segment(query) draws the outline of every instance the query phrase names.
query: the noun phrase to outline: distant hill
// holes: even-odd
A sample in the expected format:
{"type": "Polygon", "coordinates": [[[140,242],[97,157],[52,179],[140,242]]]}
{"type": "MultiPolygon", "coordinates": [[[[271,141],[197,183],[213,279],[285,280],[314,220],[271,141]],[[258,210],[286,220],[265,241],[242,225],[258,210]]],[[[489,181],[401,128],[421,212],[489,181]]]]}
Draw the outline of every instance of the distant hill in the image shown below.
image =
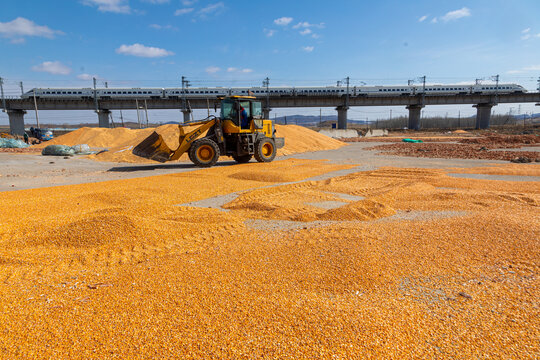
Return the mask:
{"type": "MultiPolygon", "coordinates": [[[[287,116],[276,117],[275,120],[277,124],[287,124],[289,125],[294,124],[304,126],[318,126],[321,122],[329,126],[330,123],[337,123],[337,115],[326,115],[321,117],[314,115],[315,116],[307,115],[289,115],[287,116]]],[[[366,121],[348,120],[348,124],[366,124],[366,121]]]]}

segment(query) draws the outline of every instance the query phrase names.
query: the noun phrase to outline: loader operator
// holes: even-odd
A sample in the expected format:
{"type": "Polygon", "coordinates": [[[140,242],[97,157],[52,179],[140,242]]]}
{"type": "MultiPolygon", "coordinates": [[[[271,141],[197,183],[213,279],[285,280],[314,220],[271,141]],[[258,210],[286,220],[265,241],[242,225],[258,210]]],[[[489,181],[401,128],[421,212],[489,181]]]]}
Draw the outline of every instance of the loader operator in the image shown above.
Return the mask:
{"type": "Polygon", "coordinates": [[[249,127],[249,122],[247,113],[245,109],[240,105],[241,124],[241,128],[244,129],[248,129],[249,127]]]}

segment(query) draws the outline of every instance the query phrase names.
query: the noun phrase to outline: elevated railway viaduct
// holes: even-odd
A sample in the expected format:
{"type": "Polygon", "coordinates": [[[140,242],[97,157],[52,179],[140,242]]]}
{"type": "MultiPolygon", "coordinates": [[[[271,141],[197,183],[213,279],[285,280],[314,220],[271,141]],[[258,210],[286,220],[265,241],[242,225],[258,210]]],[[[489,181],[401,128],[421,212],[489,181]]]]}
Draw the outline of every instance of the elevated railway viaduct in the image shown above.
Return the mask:
{"type": "MultiPolygon", "coordinates": [[[[337,110],[338,118],[338,128],[347,129],[347,111],[350,107],[383,106],[405,106],[409,111],[408,128],[420,130],[420,117],[422,107],[434,105],[462,105],[469,104],[477,108],[476,128],[484,129],[489,127],[492,107],[500,103],[535,103],[540,104],[540,93],[514,93],[508,94],[423,95],[346,96],[287,96],[269,95],[267,105],[264,110],[265,117],[269,119],[271,107],[276,108],[311,107],[333,107],[337,110]]],[[[137,101],[133,99],[100,99],[96,100],[88,99],[84,100],[54,99],[35,99],[28,99],[5,99],[5,110],[8,114],[11,133],[20,135],[24,134],[24,115],[26,111],[38,109],[43,110],[90,110],[97,112],[99,127],[109,127],[110,110],[133,110],[137,108],[137,101]]],[[[148,109],[174,109],[181,110],[184,114],[184,121],[189,121],[191,109],[206,109],[208,105],[212,108],[219,102],[212,98],[189,98],[189,109],[185,108],[182,99],[146,99],[146,105],[148,109]]],[[[263,103],[267,100],[266,96],[260,96],[263,103]]]]}

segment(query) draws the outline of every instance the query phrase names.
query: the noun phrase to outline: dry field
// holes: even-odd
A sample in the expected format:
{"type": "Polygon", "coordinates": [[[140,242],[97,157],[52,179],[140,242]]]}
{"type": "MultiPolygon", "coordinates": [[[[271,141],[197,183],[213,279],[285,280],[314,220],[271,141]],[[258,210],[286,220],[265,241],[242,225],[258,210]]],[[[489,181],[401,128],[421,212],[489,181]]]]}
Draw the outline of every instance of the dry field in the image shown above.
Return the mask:
{"type": "MultiPolygon", "coordinates": [[[[272,359],[431,358],[540,358],[539,282],[540,190],[538,183],[479,180],[449,177],[447,173],[483,171],[479,169],[409,169],[387,168],[360,173],[349,165],[332,165],[322,161],[289,159],[268,164],[254,163],[152,177],[0,193],[0,337],[0,359],[47,358],[87,359],[92,358],[272,359]]],[[[488,174],[538,175],[535,165],[511,164],[486,167],[488,174]]]]}

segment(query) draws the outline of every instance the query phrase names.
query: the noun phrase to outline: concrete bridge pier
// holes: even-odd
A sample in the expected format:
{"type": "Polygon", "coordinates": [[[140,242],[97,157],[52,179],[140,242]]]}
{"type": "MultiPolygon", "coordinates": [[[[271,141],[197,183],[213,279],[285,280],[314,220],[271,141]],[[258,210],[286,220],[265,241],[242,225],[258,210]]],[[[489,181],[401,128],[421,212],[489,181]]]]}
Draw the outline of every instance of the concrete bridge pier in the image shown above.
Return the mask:
{"type": "Polygon", "coordinates": [[[109,128],[110,126],[110,122],[109,124],[110,119],[110,115],[111,111],[106,109],[101,109],[96,111],[98,115],[98,119],[99,127],[102,128],[109,128]]]}
{"type": "Polygon", "coordinates": [[[410,105],[406,107],[409,111],[408,128],[414,130],[420,130],[421,109],[424,107],[421,105],[410,105]]]}
{"type": "Polygon", "coordinates": [[[24,118],[24,114],[27,112],[24,110],[7,110],[8,118],[9,118],[10,132],[12,135],[16,135],[23,136],[25,131],[24,118]]]}
{"type": "Polygon", "coordinates": [[[338,129],[347,129],[347,113],[348,107],[344,106],[338,106],[336,109],[338,113],[338,129]]]}
{"type": "Polygon", "coordinates": [[[192,111],[189,109],[182,109],[183,117],[183,122],[186,123],[191,121],[191,115],[192,111]]]}
{"type": "Polygon", "coordinates": [[[262,109],[263,113],[263,119],[270,119],[270,111],[273,109],[268,108],[264,108],[262,109]]]}
{"type": "Polygon", "coordinates": [[[493,104],[489,103],[487,104],[479,104],[472,106],[477,108],[476,124],[475,128],[478,129],[485,129],[489,128],[490,124],[491,111],[493,106],[493,104]]]}

